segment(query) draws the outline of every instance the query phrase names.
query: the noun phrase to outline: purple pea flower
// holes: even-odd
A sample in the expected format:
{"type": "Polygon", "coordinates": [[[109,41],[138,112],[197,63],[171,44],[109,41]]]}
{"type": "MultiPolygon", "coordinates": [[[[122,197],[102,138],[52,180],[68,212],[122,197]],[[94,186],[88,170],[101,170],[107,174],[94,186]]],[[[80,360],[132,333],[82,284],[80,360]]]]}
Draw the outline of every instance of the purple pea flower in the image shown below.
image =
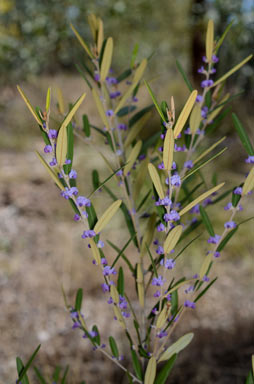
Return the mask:
{"type": "Polygon", "coordinates": [[[217,63],[219,60],[219,59],[216,55],[212,55],[212,61],[213,63],[217,63]]]}
{"type": "Polygon", "coordinates": [[[213,255],[215,258],[219,258],[220,256],[220,252],[216,251],[215,251],[213,255]]]}
{"type": "Polygon", "coordinates": [[[57,165],[57,161],[56,158],[52,158],[51,162],[49,164],[50,166],[54,166],[57,165]]]}
{"type": "Polygon", "coordinates": [[[161,332],[157,333],[156,337],[160,338],[160,339],[167,336],[168,333],[165,331],[159,331],[161,332]]]}
{"type": "Polygon", "coordinates": [[[226,229],[231,229],[236,228],[237,225],[236,224],[234,221],[229,221],[225,223],[224,226],[226,229]]]}
{"type": "Polygon", "coordinates": [[[197,103],[199,103],[203,101],[203,99],[202,95],[197,95],[196,100],[197,103]]]}
{"type": "Polygon", "coordinates": [[[157,231],[160,232],[164,231],[165,229],[165,227],[163,223],[160,223],[157,227],[157,231]]]}
{"type": "Polygon", "coordinates": [[[87,198],[83,196],[78,196],[76,200],[77,200],[77,205],[78,203],[79,207],[85,206],[87,207],[91,206],[91,201],[87,198]]]}
{"type": "Polygon", "coordinates": [[[111,110],[108,110],[107,109],[106,114],[108,117],[112,117],[114,115],[114,111],[110,109],[111,110]]]}
{"type": "Polygon", "coordinates": [[[165,169],[163,161],[162,162],[158,164],[158,169],[162,169],[160,170],[165,169]]]}
{"type": "Polygon", "coordinates": [[[173,269],[175,266],[176,262],[172,259],[167,259],[166,257],[165,261],[165,263],[163,259],[161,260],[160,265],[164,266],[166,269],[173,269]]]}
{"type": "Polygon", "coordinates": [[[171,186],[180,187],[181,183],[181,180],[179,175],[177,174],[176,174],[172,176],[171,175],[170,180],[171,186]]]}
{"type": "Polygon", "coordinates": [[[166,222],[171,221],[176,221],[180,220],[180,216],[178,212],[174,210],[171,210],[170,213],[168,213],[164,214],[163,218],[166,222]]]}
{"type": "Polygon", "coordinates": [[[202,74],[206,73],[205,72],[204,66],[201,66],[197,71],[198,73],[202,74]]]}
{"type": "Polygon", "coordinates": [[[75,214],[73,218],[75,222],[76,221],[79,221],[81,217],[80,216],[79,214],[75,214]]]}
{"type": "Polygon", "coordinates": [[[69,178],[72,179],[76,179],[77,177],[77,172],[76,171],[72,169],[69,174],[69,178]]]}
{"type": "Polygon", "coordinates": [[[189,169],[193,168],[193,164],[192,160],[189,160],[185,162],[184,165],[185,168],[189,169]]]}
{"type": "Polygon", "coordinates": [[[108,290],[110,290],[108,285],[105,283],[101,284],[101,286],[104,294],[105,293],[110,291],[108,290]]]}
{"type": "Polygon", "coordinates": [[[58,134],[57,130],[53,129],[49,129],[49,133],[48,134],[49,138],[54,139],[58,138],[57,137],[57,133],[58,134]]]}
{"type": "Polygon", "coordinates": [[[47,153],[51,153],[53,150],[51,145],[46,145],[44,148],[44,152],[47,153]]]}
{"type": "Polygon", "coordinates": [[[233,207],[231,202],[230,202],[224,207],[224,211],[225,209],[226,211],[231,209],[233,207]]]}
{"type": "Polygon", "coordinates": [[[164,254],[164,250],[162,246],[158,246],[156,250],[156,253],[159,255],[164,254]]]}
{"type": "Polygon", "coordinates": [[[105,266],[103,270],[103,274],[104,276],[108,276],[112,274],[114,274],[115,276],[116,272],[116,271],[114,267],[111,268],[110,266],[105,266]]]}
{"type": "Polygon", "coordinates": [[[221,236],[216,234],[214,235],[216,236],[211,236],[207,241],[208,243],[213,244],[218,244],[218,243],[220,240],[221,236]]]}
{"type": "Polygon", "coordinates": [[[214,81],[210,79],[208,80],[204,80],[201,82],[201,86],[202,88],[211,87],[213,85],[214,81]]]}
{"type": "Polygon", "coordinates": [[[245,162],[250,164],[254,164],[254,156],[249,155],[247,159],[246,158],[245,162]]]}
{"type": "Polygon", "coordinates": [[[161,294],[159,290],[158,290],[152,295],[156,298],[160,297],[161,294]]]}
{"type": "Polygon", "coordinates": [[[99,240],[97,244],[98,249],[99,248],[103,248],[105,244],[104,243],[102,240],[99,240]]]}
{"type": "Polygon", "coordinates": [[[237,195],[241,195],[242,193],[242,188],[240,187],[238,187],[234,189],[233,193],[237,195]]]}
{"type": "Polygon", "coordinates": [[[107,77],[106,80],[109,85],[116,85],[118,83],[116,78],[114,77],[107,77]]]}
{"type": "Polygon", "coordinates": [[[163,279],[163,278],[160,274],[157,279],[155,276],[152,280],[152,283],[151,284],[155,286],[163,286],[166,281],[166,279],[163,279]]]}
{"type": "Polygon", "coordinates": [[[186,307],[190,308],[195,309],[196,305],[195,303],[190,301],[191,300],[185,300],[184,305],[186,307]]]}
{"type": "Polygon", "coordinates": [[[96,234],[94,230],[92,230],[88,229],[90,230],[85,230],[82,235],[81,237],[84,239],[87,238],[92,238],[96,236],[96,234]]]}

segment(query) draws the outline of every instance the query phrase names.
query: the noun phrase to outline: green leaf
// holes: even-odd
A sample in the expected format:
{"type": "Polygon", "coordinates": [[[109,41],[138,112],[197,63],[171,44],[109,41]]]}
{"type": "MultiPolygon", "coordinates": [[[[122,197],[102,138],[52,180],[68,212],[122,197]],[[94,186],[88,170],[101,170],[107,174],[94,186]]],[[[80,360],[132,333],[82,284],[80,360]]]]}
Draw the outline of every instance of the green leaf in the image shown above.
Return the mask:
{"type": "Polygon", "coordinates": [[[133,239],[133,236],[137,237],[136,236],[136,232],[126,243],[122,249],[121,250],[114,244],[111,241],[107,240],[108,244],[115,250],[119,253],[118,254],[114,261],[113,260],[112,267],[114,267],[115,266],[119,258],[122,257],[124,261],[125,261],[129,268],[132,273],[134,273],[134,269],[132,265],[128,259],[124,254],[124,252],[127,248],[130,243],[133,239]]]}
{"type": "Polygon", "coordinates": [[[36,375],[40,382],[40,384],[47,384],[47,383],[45,379],[37,367],[34,367],[34,370],[36,375]]]}
{"type": "Polygon", "coordinates": [[[144,80],[144,82],[152,99],[155,106],[160,116],[165,123],[166,121],[166,120],[161,110],[154,94],[148,83],[144,80]]]}
{"type": "Polygon", "coordinates": [[[191,84],[188,78],[187,77],[187,76],[180,63],[177,59],[176,61],[176,65],[185,82],[187,86],[191,93],[194,89],[191,84]]]}
{"type": "Polygon", "coordinates": [[[76,311],[81,311],[82,302],[83,296],[83,289],[81,288],[79,288],[76,295],[75,308],[76,311]]]}
{"type": "Polygon", "coordinates": [[[103,82],[106,78],[108,74],[111,65],[113,50],[113,41],[112,37],[109,37],[106,42],[105,47],[103,51],[103,56],[101,64],[100,76],[100,80],[103,82]]]}
{"type": "Polygon", "coordinates": [[[98,190],[100,186],[99,175],[97,170],[93,170],[92,173],[92,178],[93,188],[96,190],[98,190]]]}
{"type": "MultiPolygon", "coordinates": [[[[38,346],[33,353],[29,359],[27,363],[22,369],[23,370],[18,371],[19,375],[18,381],[19,379],[21,382],[24,377],[25,378],[27,372],[30,366],[38,352],[41,346],[42,345],[38,345],[38,346]]],[[[21,359],[19,358],[17,358],[17,367],[23,365],[21,359]]],[[[22,384],[27,384],[25,380],[24,383],[22,382],[22,384]]],[[[29,383],[27,378],[27,383],[29,383]]]]}
{"type": "Polygon", "coordinates": [[[135,351],[133,350],[131,350],[132,361],[133,363],[133,367],[137,377],[138,377],[138,379],[142,380],[143,378],[142,372],[142,368],[139,360],[135,351]]]}
{"type": "Polygon", "coordinates": [[[53,379],[55,382],[58,381],[60,375],[61,369],[58,365],[55,369],[54,373],[53,374],[53,379]]]}
{"type": "Polygon", "coordinates": [[[17,356],[16,361],[17,370],[19,377],[17,382],[23,384],[29,384],[28,376],[25,374],[24,373],[22,380],[21,377],[22,373],[24,370],[24,366],[22,360],[18,357],[17,356]]]}
{"type": "Polygon", "coordinates": [[[254,384],[254,379],[253,375],[251,371],[250,370],[246,379],[245,384],[254,384]]]}
{"type": "Polygon", "coordinates": [[[111,335],[109,338],[109,342],[110,346],[113,356],[117,358],[119,357],[119,353],[117,345],[115,340],[111,335]]]}
{"type": "Polygon", "coordinates": [[[231,200],[233,207],[237,207],[238,204],[241,199],[242,196],[234,193],[234,191],[236,187],[234,188],[233,189],[232,194],[232,198],[231,200]]]}
{"type": "Polygon", "coordinates": [[[134,47],[132,52],[131,63],[131,68],[133,68],[135,64],[136,59],[139,49],[139,45],[137,42],[134,47]]]}
{"type": "Polygon", "coordinates": [[[64,172],[68,175],[72,168],[73,159],[74,147],[74,141],[73,128],[72,123],[69,123],[67,127],[67,159],[71,160],[71,163],[66,165],[64,165],[64,172]]]}
{"type": "Polygon", "coordinates": [[[120,117],[122,117],[127,115],[131,113],[135,110],[136,110],[137,107],[132,105],[127,106],[123,107],[117,112],[117,116],[120,117]]]}
{"type": "Polygon", "coordinates": [[[217,53],[224,40],[232,26],[235,20],[232,20],[228,26],[227,25],[226,29],[218,41],[217,43],[216,41],[215,53],[217,53]]]}
{"type": "Polygon", "coordinates": [[[86,52],[90,57],[92,59],[93,59],[93,55],[90,49],[83,39],[75,28],[71,23],[70,26],[72,30],[76,36],[79,42],[86,52]]]}
{"type": "Polygon", "coordinates": [[[61,381],[61,384],[66,384],[66,381],[69,369],[69,367],[68,365],[65,369],[63,377],[61,381]]]}
{"type": "Polygon", "coordinates": [[[83,130],[84,132],[87,137],[90,137],[91,132],[90,131],[90,126],[88,118],[88,116],[84,114],[82,117],[83,126],[83,130]]]}
{"type": "Polygon", "coordinates": [[[121,82],[127,78],[132,74],[132,70],[130,69],[126,69],[125,71],[120,74],[117,78],[117,82],[119,83],[121,82]]]}
{"type": "Polygon", "coordinates": [[[174,354],[164,365],[158,374],[157,375],[154,384],[165,384],[167,379],[169,376],[176,360],[177,358],[177,354],[174,354]]]}
{"type": "Polygon", "coordinates": [[[121,267],[119,268],[117,284],[117,289],[120,295],[123,296],[124,296],[124,275],[123,268],[121,267]]]}
{"type": "Polygon", "coordinates": [[[147,200],[151,193],[151,190],[149,190],[141,201],[137,208],[137,211],[138,213],[147,200]]]}
{"type": "Polygon", "coordinates": [[[178,291],[176,290],[172,292],[171,305],[171,313],[174,318],[177,313],[178,309],[178,291]]]}
{"type": "Polygon", "coordinates": [[[235,113],[233,113],[232,116],[234,125],[236,129],[240,139],[241,140],[244,147],[248,154],[248,155],[253,156],[254,154],[254,150],[252,145],[245,130],[240,121],[235,113]]]}
{"type": "Polygon", "coordinates": [[[93,229],[95,225],[98,220],[96,213],[96,212],[92,203],[91,202],[91,206],[90,207],[86,207],[86,211],[88,215],[88,219],[89,229],[93,229]]]}
{"type": "Polygon", "coordinates": [[[218,278],[217,277],[211,281],[199,295],[195,298],[194,302],[197,302],[208,290],[215,282],[218,278]]]}
{"type": "Polygon", "coordinates": [[[208,215],[207,214],[205,210],[201,204],[199,208],[199,209],[201,216],[203,222],[208,232],[211,236],[215,236],[215,233],[211,222],[208,215]]]}
{"type": "Polygon", "coordinates": [[[151,105],[150,105],[142,109],[132,116],[129,121],[129,127],[131,127],[138,121],[148,112],[155,107],[154,106],[153,104],[151,105]]]}
{"type": "Polygon", "coordinates": [[[175,261],[189,246],[197,239],[202,235],[202,234],[203,233],[199,234],[194,238],[187,243],[182,249],[174,258],[175,261]]]}
{"type": "Polygon", "coordinates": [[[218,253],[219,252],[222,251],[222,250],[231,238],[236,232],[238,230],[238,226],[236,227],[232,230],[229,232],[228,233],[225,237],[219,244],[217,248],[218,253]]]}
{"type": "Polygon", "coordinates": [[[82,78],[83,78],[90,89],[91,91],[92,87],[91,83],[90,83],[82,69],[81,69],[79,65],[75,64],[74,64],[76,68],[80,74],[82,78]]]}
{"type": "Polygon", "coordinates": [[[93,325],[92,330],[93,331],[96,333],[96,336],[94,337],[93,338],[96,344],[99,345],[101,344],[101,340],[99,330],[97,326],[95,325],[93,325]]]}

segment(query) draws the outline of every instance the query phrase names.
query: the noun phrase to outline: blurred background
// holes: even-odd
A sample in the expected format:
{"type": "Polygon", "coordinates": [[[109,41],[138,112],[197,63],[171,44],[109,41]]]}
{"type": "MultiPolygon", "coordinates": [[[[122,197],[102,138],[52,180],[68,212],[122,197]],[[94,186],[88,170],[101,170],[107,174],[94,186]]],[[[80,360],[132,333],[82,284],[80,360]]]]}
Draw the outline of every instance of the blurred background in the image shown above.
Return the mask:
{"type": "MultiPolygon", "coordinates": [[[[51,86],[53,90],[60,87],[67,102],[73,102],[87,87],[74,66],[84,60],[84,53],[70,29],[71,22],[87,42],[91,41],[86,15],[91,11],[104,20],[105,35],[113,37],[115,46],[113,68],[116,74],[128,68],[135,43],[139,44],[138,59],[151,56],[145,78],[152,81],[154,92],[162,100],[174,95],[179,110],[189,92],[176,68],[175,59],[179,60],[193,83],[199,88],[200,77],[197,72],[205,52],[205,35],[208,18],[215,21],[215,35],[220,36],[230,22],[234,23],[220,51],[220,61],[218,65],[219,77],[254,51],[254,0],[85,0],[0,0],[0,121],[1,133],[0,174],[1,180],[0,205],[0,382],[10,383],[15,380],[15,356],[19,355],[26,359],[39,343],[43,345],[36,364],[49,375],[56,364],[71,366],[71,383],[80,383],[82,379],[94,384],[96,372],[107,383],[125,382],[120,373],[112,369],[111,364],[92,352],[79,333],[71,331],[71,322],[64,308],[60,287],[63,283],[71,301],[77,288],[83,287],[86,293],[85,310],[90,318],[99,318],[101,328],[111,330],[111,313],[105,310],[105,301],[100,292],[100,277],[87,260],[87,252],[80,238],[80,232],[72,221],[72,213],[67,205],[57,197],[57,191],[34,156],[34,149],[42,151],[43,146],[40,134],[16,89],[16,84],[20,84],[34,105],[44,105],[47,87],[51,86]]],[[[253,300],[253,223],[249,222],[227,248],[217,272],[219,279],[200,307],[177,330],[179,336],[186,330],[195,330],[195,338],[188,351],[184,353],[174,371],[173,383],[212,383],[243,383],[251,364],[250,355],[254,353],[253,300]]],[[[227,81],[227,87],[232,94],[244,91],[243,95],[233,101],[232,105],[253,140],[254,65],[252,60],[227,81]]],[[[230,149],[218,166],[221,181],[237,184],[247,170],[244,164],[245,154],[235,133],[229,113],[222,126],[218,138],[227,133],[227,144],[230,149]]],[[[77,141],[76,166],[85,178],[83,185],[85,193],[89,193],[90,173],[94,166],[93,153],[77,141]]],[[[194,247],[185,268],[198,268],[202,255],[201,249],[194,247]]],[[[96,121],[93,103],[87,98],[82,112],[90,114],[96,121]]],[[[223,212],[214,217],[219,227],[224,221],[223,212]]],[[[245,218],[254,213],[251,205],[241,214],[245,218]]],[[[119,223],[113,222],[114,233],[121,238],[119,223]]],[[[149,97],[142,93],[145,103],[150,103],[149,97]]],[[[97,164],[103,175],[103,164],[97,164]]]]}

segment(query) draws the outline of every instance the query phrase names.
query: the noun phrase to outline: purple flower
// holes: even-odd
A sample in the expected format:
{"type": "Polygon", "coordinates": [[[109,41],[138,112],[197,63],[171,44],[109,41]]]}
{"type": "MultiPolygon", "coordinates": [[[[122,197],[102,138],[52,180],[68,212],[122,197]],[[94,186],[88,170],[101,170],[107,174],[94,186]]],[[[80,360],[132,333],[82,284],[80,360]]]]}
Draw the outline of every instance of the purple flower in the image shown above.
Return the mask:
{"type": "Polygon", "coordinates": [[[44,152],[47,153],[51,153],[53,150],[51,145],[46,145],[44,148],[44,152]]]}
{"type": "Polygon", "coordinates": [[[209,243],[214,244],[218,244],[218,243],[220,239],[222,237],[216,234],[214,235],[216,236],[212,236],[206,241],[209,243]]]}
{"type": "Polygon", "coordinates": [[[156,337],[160,338],[160,339],[167,336],[167,332],[165,331],[159,331],[161,332],[157,333],[156,337]]]}
{"type": "Polygon", "coordinates": [[[219,59],[216,55],[212,55],[212,61],[213,63],[217,63],[219,60],[219,59]]]}
{"type": "Polygon", "coordinates": [[[78,193],[78,189],[75,187],[67,188],[66,186],[65,190],[61,191],[60,195],[66,199],[68,199],[72,197],[77,195],[78,193]]]}
{"type": "Polygon", "coordinates": [[[189,160],[185,162],[184,165],[185,168],[189,169],[193,168],[193,164],[192,160],[189,160]]]}
{"type": "Polygon", "coordinates": [[[160,232],[164,231],[165,229],[165,227],[163,223],[160,223],[157,227],[157,231],[160,232]]]}
{"type": "Polygon", "coordinates": [[[102,289],[104,293],[109,292],[109,290],[110,290],[108,285],[106,283],[102,283],[104,284],[101,284],[102,289]]]}
{"type": "Polygon", "coordinates": [[[81,217],[80,216],[80,215],[76,213],[73,218],[75,222],[76,221],[79,221],[81,217]]]}
{"type": "Polygon", "coordinates": [[[133,102],[138,102],[138,98],[134,96],[132,99],[133,102]]]}
{"type": "Polygon", "coordinates": [[[215,251],[213,255],[215,258],[221,257],[220,256],[220,252],[216,251],[215,251]]]}
{"type": "Polygon", "coordinates": [[[57,163],[56,158],[53,158],[49,164],[50,166],[54,166],[58,164],[57,163]]]}
{"type": "Polygon", "coordinates": [[[204,57],[203,55],[202,60],[203,62],[207,63],[208,61],[205,55],[204,57]]]}
{"type": "Polygon", "coordinates": [[[207,276],[205,274],[202,280],[205,282],[209,282],[210,280],[211,279],[207,276]]]}
{"type": "Polygon", "coordinates": [[[155,239],[153,242],[154,245],[158,245],[159,243],[158,239],[155,239]]]}
{"type": "Polygon", "coordinates": [[[49,129],[49,133],[48,134],[49,138],[54,139],[58,138],[57,137],[57,133],[58,135],[57,130],[53,129],[49,129]]]}
{"type": "Polygon", "coordinates": [[[125,298],[121,295],[119,295],[119,308],[122,309],[127,309],[127,302],[125,298]]]}
{"type": "Polygon", "coordinates": [[[170,213],[168,213],[164,214],[163,218],[166,222],[171,221],[176,221],[180,220],[180,216],[178,212],[174,210],[171,210],[170,213]]]}
{"type": "MultiPolygon", "coordinates": [[[[122,313],[123,317],[128,318],[130,317],[130,313],[129,313],[125,311],[120,312],[122,313]]],[[[123,358],[124,357],[121,357],[121,361],[123,358]]]]}
{"type": "Polygon", "coordinates": [[[163,161],[162,162],[158,164],[158,169],[165,169],[163,161]]]}
{"type": "Polygon", "coordinates": [[[158,290],[152,295],[156,298],[160,297],[161,294],[159,290],[158,290]]]}
{"type": "Polygon", "coordinates": [[[146,157],[146,155],[145,154],[141,154],[140,156],[139,154],[138,160],[141,161],[145,159],[146,157]]]}
{"type": "Polygon", "coordinates": [[[97,83],[98,82],[100,81],[100,77],[99,73],[95,73],[94,75],[94,79],[97,83]]]}
{"type": "Polygon", "coordinates": [[[204,66],[201,66],[197,71],[198,73],[202,74],[206,73],[205,72],[204,66]]]}
{"type": "Polygon", "coordinates": [[[164,250],[162,246],[158,246],[156,250],[156,253],[159,255],[164,254],[164,250]]]}
{"type": "Polygon", "coordinates": [[[108,117],[112,117],[114,115],[114,111],[110,109],[111,110],[108,110],[107,109],[106,114],[108,117]]]}
{"type": "Polygon", "coordinates": [[[224,211],[225,209],[226,211],[231,209],[232,207],[232,203],[230,202],[224,207],[224,211]]]}
{"type": "Polygon", "coordinates": [[[152,285],[157,286],[163,286],[166,281],[166,279],[162,279],[164,278],[160,275],[156,278],[155,276],[152,280],[152,285]]]}
{"type": "Polygon", "coordinates": [[[204,80],[201,82],[201,86],[202,88],[211,87],[213,85],[214,81],[210,79],[208,80],[204,80]]]}
{"type": "Polygon", "coordinates": [[[72,169],[69,174],[69,178],[72,179],[76,179],[77,177],[77,172],[76,171],[72,169]]]}
{"type": "Polygon", "coordinates": [[[203,99],[202,95],[197,95],[196,99],[196,103],[197,101],[198,103],[203,101],[203,99]]]}
{"type": "Polygon", "coordinates": [[[87,198],[83,196],[78,196],[76,200],[77,200],[77,205],[78,203],[79,207],[85,206],[87,207],[91,206],[91,201],[87,198]]]}
{"type": "Polygon", "coordinates": [[[92,230],[88,229],[90,230],[85,230],[82,235],[81,237],[84,239],[87,238],[92,238],[96,236],[96,234],[94,230],[92,230]]]}
{"type": "Polygon", "coordinates": [[[166,258],[164,262],[163,258],[160,263],[160,265],[164,266],[166,269],[173,269],[175,266],[176,262],[172,259],[168,259],[166,258]]]}
{"type": "Polygon", "coordinates": [[[206,106],[204,106],[201,110],[201,116],[204,118],[208,117],[207,116],[208,111],[208,107],[206,106]]]}
{"type": "Polygon", "coordinates": [[[200,213],[199,208],[199,204],[196,204],[190,211],[190,213],[195,214],[199,214],[200,213]]]}
{"type": "Polygon", "coordinates": [[[111,92],[110,94],[110,98],[113,99],[114,99],[120,96],[121,94],[121,92],[119,91],[114,91],[116,92],[111,92]]]}
{"type": "Polygon", "coordinates": [[[242,188],[240,187],[238,187],[234,189],[233,193],[237,195],[241,195],[242,193],[242,188]]]}
{"type": "Polygon", "coordinates": [[[97,244],[98,249],[99,248],[103,248],[105,244],[104,243],[102,240],[99,240],[97,244]]]}
{"type": "Polygon", "coordinates": [[[212,74],[216,73],[216,69],[214,68],[213,67],[210,71],[210,74],[212,74]]]}
{"type": "Polygon", "coordinates": [[[186,307],[190,308],[195,309],[196,305],[195,303],[190,301],[191,300],[185,300],[184,305],[186,307]]]}
{"type": "Polygon", "coordinates": [[[177,144],[175,144],[174,149],[176,152],[184,152],[186,150],[186,146],[184,144],[181,148],[181,146],[177,146],[177,144]]]}
{"type": "Polygon", "coordinates": [[[237,225],[236,224],[234,221],[229,221],[225,223],[224,226],[226,229],[231,229],[236,228],[237,225]]]}
{"type": "Polygon", "coordinates": [[[114,77],[107,77],[106,80],[108,84],[112,85],[116,85],[118,83],[116,78],[114,77]]]}
{"type": "Polygon", "coordinates": [[[247,159],[245,161],[246,163],[253,164],[254,162],[254,156],[249,155],[247,159]]]}
{"type": "Polygon", "coordinates": [[[66,165],[71,164],[71,159],[66,159],[65,162],[65,164],[68,164],[66,165]]]}
{"type": "Polygon", "coordinates": [[[176,174],[172,176],[171,175],[170,180],[171,186],[180,187],[181,183],[181,180],[179,175],[177,174],[176,174]]]}
{"type": "Polygon", "coordinates": [[[110,266],[105,266],[103,270],[103,274],[104,276],[108,276],[112,274],[114,274],[115,276],[116,272],[116,271],[114,267],[111,268],[110,266]]]}

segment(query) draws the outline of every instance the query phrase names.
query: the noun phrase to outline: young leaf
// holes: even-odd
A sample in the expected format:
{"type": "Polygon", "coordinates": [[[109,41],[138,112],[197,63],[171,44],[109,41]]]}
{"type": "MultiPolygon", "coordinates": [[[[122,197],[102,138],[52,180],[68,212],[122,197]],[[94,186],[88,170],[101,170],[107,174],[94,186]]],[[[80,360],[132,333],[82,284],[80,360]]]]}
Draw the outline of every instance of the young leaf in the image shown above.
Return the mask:
{"type": "Polygon", "coordinates": [[[192,134],[195,134],[200,125],[201,119],[202,119],[201,112],[201,106],[197,103],[195,104],[190,116],[190,129],[192,134]]]}
{"type": "Polygon", "coordinates": [[[90,126],[89,122],[88,117],[87,115],[83,115],[82,118],[83,126],[83,130],[86,136],[89,137],[90,137],[90,126]]]}
{"type": "Polygon", "coordinates": [[[21,380],[20,377],[22,373],[24,370],[24,366],[22,360],[18,357],[17,356],[16,361],[17,370],[19,377],[17,381],[17,383],[24,384],[29,384],[28,376],[25,374],[21,380]]]}
{"type": "Polygon", "coordinates": [[[244,183],[242,190],[242,194],[243,196],[248,194],[254,187],[254,168],[253,166],[247,177],[244,183]]]}
{"type": "Polygon", "coordinates": [[[121,266],[119,269],[117,284],[117,287],[118,291],[121,296],[124,296],[124,274],[123,269],[121,266]]]}
{"type": "Polygon", "coordinates": [[[196,303],[208,290],[215,282],[217,279],[217,277],[211,281],[205,288],[203,291],[201,291],[199,295],[195,298],[194,302],[196,303]]]}
{"type": "Polygon", "coordinates": [[[90,57],[92,59],[93,59],[93,55],[88,46],[78,32],[72,24],[70,24],[70,26],[72,30],[76,36],[79,42],[86,52],[90,57]]]}
{"type": "Polygon", "coordinates": [[[109,206],[111,207],[108,208],[97,222],[94,228],[94,231],[97,233],[101,232],[101,231],[108,223],[117,211],[122,203],[122,200],[118,200],[116,201],[109,206]]]}
{"type": "Polygon", "coordinates": [[[139,262],[137,265],[137,284],[138,294],[139,302],[141,307],[144,308],[144,278],[142,270],[141,265],[139,262]]]}
{"type": "Polygon", "coordinates": [[[119,357],[119,353],[117,345],[115,340],[111,335],[109,338],[109,342],[110,346],[113,356],[117,358],[119,357]]]}
{"type": "Polygon", "coordinates": [[[40,120],[31,104],[26,96],[19,86],[17,86],[17,88],[19,92],[26,104],[28,108],[32,114],[38,124],[41,126],[42,124],[41,120],[40,120]]]}
{"type": "Polygon", "coordinates": [[[167,236],[167,237],[164,243],[163,247],[165,254],[169,254],[175,247],[181,236],[183,229],[184,228],[180,225],[178,225],[171,230],[167,236]]]}
{"type": "Polygon", "coordinates": [[[179,61],[177,59],[176,61],[176,65],[186,84],[190,92],[192,92],[194,90],[186,74],[179,61]]]}
{"type": "Polygon", "coordinates": [[[134,47],[132,52],[131,63],[130,65],[132,69],[135,65],[135,63],[139,48],[139,44],[137,42],[134,47]]]}
{"type": "Polygon", "coordinates": [[[83,93],[74,104],[69,112],[63,121],[60,128],[59,127],[59,131],[65,127],[66,128],[67,126],[71,121],[73,117],[82,103],[86,96],[86,93],[83,93]]]}
{"type": "Polygon", "coordinates": [[[239,69],[246,63],[251,59],[252,59],[253,55],[251,54],[245,59],[237,65],[234,67],[224,75],[216,81],[215,81],[211,87],[213,87],[224,81],[235,72],[239,69]]]}
{"type": "Polygon", "coordinates": [[[109,129],[109,123],[106,115],[104,110],[102,102],[95,88],[92,89],[92,93],[97,109],[103,123],[107,129],[108,131],[109,129]]]}
{"type": "Polygon", "coordinates": [[[103,56],[100,73],[100,79],[102,82],[105,81],[106,78],[111,65],[113,50],[113,41],[112,37],[109,37],[107,40],[104,51],[103,56]]]}
{"type": "Polygon", "coordinates": [[[167,379],[168,378],[170,374],[177,357],[177,354],[174,354],[165,364],[156,377],[154,384],[165,384],[167,379]]]}
{"type": "Polygon", "coordinates": [[[167,171],[171,171],[172,163],[173,163],[174,147],[174,138],[173,131],[171,127],[169,127],[167,131],[166,136],[164,141],[163,154],[163,160],[164,166],[167,171]]]}
{"type": "Polygon", "coordinates": [[[67,138],[67,131],[66,126],[62,126],[64,127],[61,127],[58,133],[57,139],[56,152],[56,156],[57,162],[60,168],[62,168],[65,163],[67,152],[67,147],[68,143],[67,138]]]}
{"type": "Polygon", "coordinates": [[[155,106],[160,116],[165,123],[166,121],[166,120],[164,116],[164,115],[161,110],[154,94],[151,88],[148,83],[144,80],[144,82],[152,99],[155,106]]]}
{"type": "Polygon", "coordinates": [[[48,88],[46,100],[46,111],[48,114],[50,110],[51,98],[51,88],[48,88]]]}
{"type": "Polygon", "coordinates": [[[98,19],[98,24],[97,41],[97,50],[98,54],[100,54],[102,47],[104,39],[103,22],[99,17],[98,19]]]}
{"type": "MultiPolygon", "coordinates": [[[[22,381],[23,378],[25,378],[27,372],[33,361],[39,350],[41,346],[40,343],[33,353],[29,359],[27,363],[22,369],[18,371],[19,374],[18,381],[22,381]]],[[[17,358],[17,366],[19,365],[20,367],[20,361],[23,366],[21,359],[17,358]],[[19,364],[18,362],[19,360],[19,364]]],[[[26,384],[25,382],[21,384],[26,384]]],[[[27,380],[28,382],[28,379],[27,380]]]]}
{"type": "Polygon", "coordinates": [[[153,183],[156,190],[158,194],[160,199],[163,199],[164,197],[164,193],[162,185],[160,179],[159,175],[156,168],[155,167],[151,162],[149,165],[148,163],[148,170],[153,183]]]}
{"type": "Polygon", "coordinates": [[[206,37],[206,55],[208,62],[211,62],[213,52],[214,44],[214,25],[213,20],[209,20],[208,23],[206,37]]]}
{"type": "Polygon", "coordinates": [[[137,356],[136,352],[133,350],[131,350],[131,353],[133,365],[135,372],[138,378],[138,379],[142,380],[142,378],[143,378],[141,365],[137,356]]]}
{"type": "Polygon", "coordinates": [[[186,103],[179,116],[174,128],[174,136],[176,139],[181,132],[188,118],[196,100],[197,94],[197,90],[193,90],[186,103]]]}
{"type": "Polygon", "coordinates": [[[76,295],[75,308],[76,311],[81,311],[82,302],[83,298],[83,292],[82,288],[79,288],[76,295]]]}
{"type": "Polygon", "coordinates": [[[58,187],[62,190],[64,190],[64,186],[61,183],[58,177],[53,170],[47,163],[39,153],[39,152],[36,151],[36,154],[43,165],[54,181],[58,187]]]}
{"type": "Polygon", "coordinates": [[[192,340],[194,336],[194,334],[193,333],[190,333],[186,334],[180,338],[167,349],[161,356],[159,360],[159,362],[164,361],[169,359],[175,354],[177,354],[189,345],[192,340]]]}
{"type": "Polygon", "coordinates": [[[127,163],[124,169],[124,176],[127,176],[128,172],[130,171],[138,156],[142,146],[142,142],[140,139],[135,145],[132,150],[127,160],[127,163]]]}
{"type": "Polygon", "coordinates": [[[153,355],[149,360],[146,370],[145,374],[144,383],[145,384],[154,384],[154,382],[156,374],[156,370],[157,366],[156,359],[153,355]]]}
{"type": "Polygon", "coordinates": [[[199,211],[201,215],[202,220],[207,230],[210,235],[211,236],[215,236],[215,233],[211,222],[208,215],[207,214],[205,210],[202,206],[203,205],[200,205],[199,210],[199,211]]]}
{"type": "Polygon", "coordinates": [[[244,147],[248,154],[249,155],[253,156],[254,154],[254,150],[252,145],[244,128],[241,123],[236,114],[233,113],[232,116],[234,125],[236,129],[240,139],[241,140],[244,147]]]}
{"type": "Polygon", "coordinates": [[[179,212],[180,217],[181,216],[187,212],[197,204],[204,200],[205,199],[210,195],[215,192],[219,190],[225,183],[222,183],[217,186],[213,188],[212,188],[206,192],[201,195],[189,204],[179,212]]]}

